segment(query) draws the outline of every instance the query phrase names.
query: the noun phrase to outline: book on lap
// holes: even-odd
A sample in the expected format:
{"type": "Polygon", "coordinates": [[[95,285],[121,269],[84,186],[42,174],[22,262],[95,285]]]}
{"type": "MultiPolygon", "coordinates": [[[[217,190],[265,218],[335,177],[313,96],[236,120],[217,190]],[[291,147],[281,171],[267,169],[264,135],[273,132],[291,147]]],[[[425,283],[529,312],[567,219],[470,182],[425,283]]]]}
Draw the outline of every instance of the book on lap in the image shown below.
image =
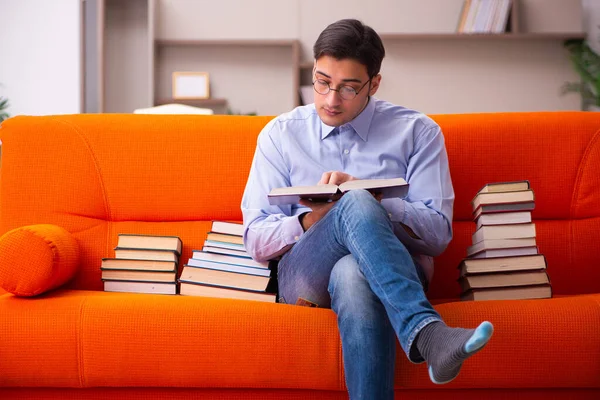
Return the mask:
{"type": "Polygon", "coordinates": [[[180,281],[180,294],[188,296],[197,296],[217,298],[222,298],[257,301],[269,302],[276,303],[276,295],[272,293],[248,291],[200,284],[180,281]]]}
{"type": "Polygon", "coordinates": [[[362,189],[382,194],[383,198],[402,198],[406,196],[408,192],[409,184],[402,178],[393,178],[389,179],[367,179],[347,181],[339,185],[325,184],[306,186],[295,186],[278,188],[272,189],[268,196],[269,203],[272,205],[291,204],[297,204],[302,199],[314,201],[333,201],[337,200],[345,193],[351,190],[362,189]]]}

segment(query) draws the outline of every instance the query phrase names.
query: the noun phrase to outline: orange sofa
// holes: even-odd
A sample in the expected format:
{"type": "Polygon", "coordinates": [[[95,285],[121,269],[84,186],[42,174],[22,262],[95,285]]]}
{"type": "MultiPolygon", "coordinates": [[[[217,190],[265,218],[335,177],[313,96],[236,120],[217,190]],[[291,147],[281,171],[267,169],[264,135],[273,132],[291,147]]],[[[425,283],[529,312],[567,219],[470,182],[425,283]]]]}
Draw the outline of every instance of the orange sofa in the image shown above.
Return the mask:
{"type": "MultiPolygon", "coordinates": [[[[211,220],[241,220],[240,202],[259,132],[269,117],[215,116],[75,115],[71,116],[17,117],[5,121],[0,128],[2,145],[0,185],[0,285],[14,293],[0,294],[0,399],[300,399],[346,399],[340,340],[333,311],[286,305],[180,296],[104,293],[100,275],[101,258],[113,256],[118,233],[180,235],[184,244],[181,265],[202,245],[211,220]]],[[[495,335],[486,349],[467,362],[457,380],[439,387],[429,381],[425,365],[412,365],[399,351],[396,372],[397,399],[600,399],[600,113],[553,112],[433,116],[445,134],[455,192],[454,238],[446,252],[436,260],[436,271],[428,296],[449,325],[471,327],[486,319],[495,324],[495,335]],[[465,254],[475,225],[470,218],[470,200],[485,182],[529,179],[537,197],[534,215],[540,251],[546,255],[555,297],[547,300],[460,302],[456,267],[465,254]]]]}

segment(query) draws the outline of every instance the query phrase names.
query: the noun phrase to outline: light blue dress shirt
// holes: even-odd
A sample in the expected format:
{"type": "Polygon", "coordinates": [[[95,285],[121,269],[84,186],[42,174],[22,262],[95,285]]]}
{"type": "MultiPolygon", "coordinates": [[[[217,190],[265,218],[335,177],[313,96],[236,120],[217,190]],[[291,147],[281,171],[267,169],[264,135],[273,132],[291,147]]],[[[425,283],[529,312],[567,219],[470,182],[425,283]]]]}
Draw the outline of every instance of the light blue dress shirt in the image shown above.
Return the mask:
{"type": "Polygon", "coordinates": [[[405,245],[430,279],[433,273],[432,256],[440,255],[452,238],[452,219],[454,195],[443,136],[439,126],[424,114],[371,97],[365,109],[353,120],[337,128],[326,125],[320,119],[313,104],[299,107],[270,121],[260,133],[254,158],[242,201],[244,225],[244,241],[247,252],[255,259],[263,261],[277,257],[289,249],[304,233],[297,216],[311,210],[300,205],[269,206],[267,195],[273,188],[317,184],[325,171],[341,171],[360,179],[402,177],[410,184],[407,198],[384,199],[382,203],[395,226],[395,234],[405,245]],[[399,223],[409,226],[418,238],[411,237],[399,223]]]}

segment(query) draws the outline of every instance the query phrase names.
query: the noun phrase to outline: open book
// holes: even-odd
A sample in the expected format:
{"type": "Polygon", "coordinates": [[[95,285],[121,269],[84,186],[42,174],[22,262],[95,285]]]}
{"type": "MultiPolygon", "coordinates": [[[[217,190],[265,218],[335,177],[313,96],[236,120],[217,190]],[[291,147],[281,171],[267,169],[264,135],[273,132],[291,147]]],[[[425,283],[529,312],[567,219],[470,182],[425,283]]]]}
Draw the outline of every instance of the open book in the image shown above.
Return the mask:
{"type": "Polygon", "coordinates": [[[278,188],[273,189],[268,195],[270,205],[291,204],[296,204],[302,199],[325,202],[338,200],[345,192],[355,189],[363,189],[368,190],[373,193],[381,193],[384,198],[400,198],[405,197],[408,192],[408,183],[402,178],[393,178],[389,179],[365,179],[348,181],[340,185],[324,184],[309,186],[297,186],[278,188]]]}

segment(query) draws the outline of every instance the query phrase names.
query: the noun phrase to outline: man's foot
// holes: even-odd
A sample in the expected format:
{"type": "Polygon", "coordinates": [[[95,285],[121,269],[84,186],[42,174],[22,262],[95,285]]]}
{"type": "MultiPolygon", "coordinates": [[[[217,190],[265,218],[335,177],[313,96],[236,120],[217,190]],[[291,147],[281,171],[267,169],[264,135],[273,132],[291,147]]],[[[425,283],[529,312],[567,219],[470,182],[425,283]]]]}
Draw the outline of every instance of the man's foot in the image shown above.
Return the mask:
{"type": "Polygon", "coordinates": [[[451,328],[447,326],[442,321],[438,321],[429,324],[422,329],[417,338],[416,346],[419,351],[428,364],[429,375],[432,382],[436,384],[444,384],[453,380],[458,374],[464,361],[481,349],[487,344],[493,333],[493,326],[490,322],[486,321],[482,323],[475,329],[451,328]]]}

